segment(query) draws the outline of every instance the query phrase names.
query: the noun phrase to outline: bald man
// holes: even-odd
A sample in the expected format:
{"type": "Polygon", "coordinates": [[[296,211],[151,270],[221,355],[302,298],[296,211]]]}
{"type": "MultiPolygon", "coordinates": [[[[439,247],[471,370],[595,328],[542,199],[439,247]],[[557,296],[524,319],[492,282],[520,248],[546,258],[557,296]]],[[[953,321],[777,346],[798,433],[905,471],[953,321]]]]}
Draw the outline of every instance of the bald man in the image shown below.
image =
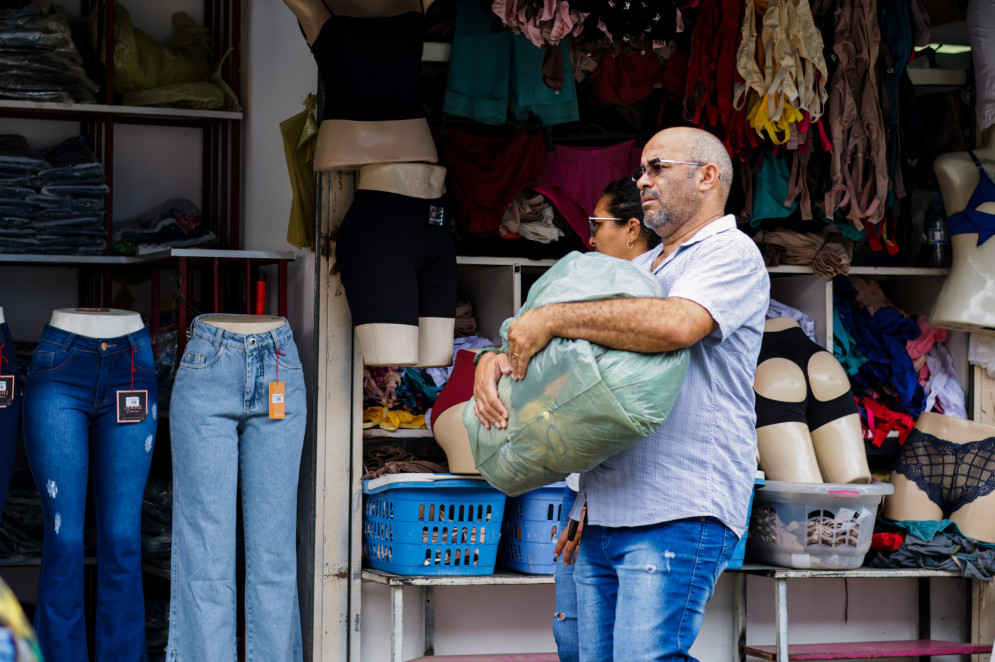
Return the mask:
{"type": "Polygon", "coordinates": [[[524,378],[530,359],[554,337],[579,338],[616,349],[650,353],[689,349],[689,373],[668,418],[655,434],[582,475],[581,486],[571,517],[577,520],[585,503],[587,522],[575,557],[580,661],[693,660],[689,652],[702,624],[705,606],[743,533],[757,464],[753,382],[769,300],[769,278],[759,250],[724,211],[732,180],[732,163],[722,143],[708,132],[683,127],[662,130],[647,143],[634,178],[640,190],[646,225],[659,233],[663,243],[634,261],[651,270],[669,295],[660,299],[623,299],[550,305],[527,312],[510,325],[508,354],[489,353],[480,357],[475,376],[476,415],[485,426],[505,427],[508,411],[497,396],[496,381],[503,374],[524,378]]]}

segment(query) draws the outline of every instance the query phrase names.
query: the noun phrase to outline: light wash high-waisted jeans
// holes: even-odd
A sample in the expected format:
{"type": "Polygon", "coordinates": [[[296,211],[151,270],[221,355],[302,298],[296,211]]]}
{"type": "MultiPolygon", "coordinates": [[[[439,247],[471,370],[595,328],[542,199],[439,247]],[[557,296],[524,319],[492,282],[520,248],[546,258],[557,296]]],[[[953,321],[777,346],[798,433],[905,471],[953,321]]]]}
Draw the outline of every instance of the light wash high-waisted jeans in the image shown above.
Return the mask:
{"type": "Polygon", "coordinates": [[[306,420],[306,398],[302,366],[289,324],[259,335],[234,333],[205,323],[208,315],[195,318],[175,379],[170,407],[173,471],[173,526],[170,618],[167,657],[168,662],[236,662],[236,491],[240,486],[244,533],[245,579],[245,662],[299,662],[301,636],[296,585],[296,514],[298,477],[306,420]],[[268,382],[284,381],[286,419],[269,419],[268,382]]]}

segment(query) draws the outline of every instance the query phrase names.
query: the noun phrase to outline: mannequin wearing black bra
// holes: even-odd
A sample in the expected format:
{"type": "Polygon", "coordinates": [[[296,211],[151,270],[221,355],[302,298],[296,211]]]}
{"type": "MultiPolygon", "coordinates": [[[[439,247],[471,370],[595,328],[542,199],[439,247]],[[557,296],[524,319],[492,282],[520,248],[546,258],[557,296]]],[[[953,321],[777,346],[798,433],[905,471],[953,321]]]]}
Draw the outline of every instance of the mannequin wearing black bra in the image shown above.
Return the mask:
{"type": "Polygon", "coordinates": [[[424,12],[435,0],[283,0],[295,14],[315,59],[326,90],[326,105],[321,121],[314,157],[314,171],[349,170],[370,163],[437,162],[437,152],[418,97],[417,86],[424,29],[424,12]]]}
{"type": "Polygon", "coordinates": [[[898,456],[890,480],[895,489],[895,494],[885,497],[883,516],[892,520],[934,521],[949,519],[956,523],[964,535],[983,542],[995,543],[995,426],[924,411],[898,456]]]}
{"type": "Polygon", "coordinates": [[[833,356],[808,338],[792,318],[782,317],[767,320],[754,385],[756,400],[759,465],[769,480],[815,483],[866,483],[871,479],[865,453],[859,418],[847,375],[833,356]]]}
{"type": "Polygon", "coordinates": [[[935,160],[934,169],[942,196],[946,213],[949,218],[953,261],[951,270],[934,305],[929,321],[934,326],[995,336],[995,289],[990,286],[995,274],[995,242],[990,239],[995,229],[995,127],[991,127],[984,133],[982,146],[971,151],[943,154],[935,160]]]}

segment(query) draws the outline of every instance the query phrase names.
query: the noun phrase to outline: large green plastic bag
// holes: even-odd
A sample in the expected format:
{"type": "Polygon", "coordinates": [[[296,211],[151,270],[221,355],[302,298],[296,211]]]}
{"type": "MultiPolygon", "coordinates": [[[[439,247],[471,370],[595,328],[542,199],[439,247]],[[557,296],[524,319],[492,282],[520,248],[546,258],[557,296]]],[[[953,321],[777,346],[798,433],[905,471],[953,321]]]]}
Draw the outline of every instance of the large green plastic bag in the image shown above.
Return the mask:
{"type": "MultiPolygon", "coordinates": [[[[490,484],[512,497],[561,479],[571,472],[591,470],[607,458],[629,448],[658,429],[668,414],[687,373],[688,351],[648,354],[609,349],[583,340],[555,338],[530,360],[525,379],[516,381],[505,375],[498,381],[498,393],[509,412],[508,427],[485,429],[476,418],[472,397],[462,416],[477,469],[490,484]]],[[[574,252],[561,259],[533,285],[521,313],[551,303],[620,298],[662,297],[666,294],[650,272],[629,262],[597,253],[582,254],[574,252]]],[[[500,330],[503,352],[508,348],[507,332],[512,319],[506,320],[500,330]]]]}

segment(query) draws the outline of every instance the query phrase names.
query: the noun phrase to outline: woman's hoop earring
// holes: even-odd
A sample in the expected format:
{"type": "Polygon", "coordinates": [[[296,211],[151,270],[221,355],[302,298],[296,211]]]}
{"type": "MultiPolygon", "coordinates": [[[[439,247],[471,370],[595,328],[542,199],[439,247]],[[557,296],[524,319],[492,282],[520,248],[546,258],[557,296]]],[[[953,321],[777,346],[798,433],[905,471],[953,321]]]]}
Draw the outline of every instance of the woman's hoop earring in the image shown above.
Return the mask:
{"type": "Polygon", "coordinates": [[[628,250],[632,250],[633,246],[632,247],[631,239],[629,242],[628,240],[626,245],[628,250]]]}

